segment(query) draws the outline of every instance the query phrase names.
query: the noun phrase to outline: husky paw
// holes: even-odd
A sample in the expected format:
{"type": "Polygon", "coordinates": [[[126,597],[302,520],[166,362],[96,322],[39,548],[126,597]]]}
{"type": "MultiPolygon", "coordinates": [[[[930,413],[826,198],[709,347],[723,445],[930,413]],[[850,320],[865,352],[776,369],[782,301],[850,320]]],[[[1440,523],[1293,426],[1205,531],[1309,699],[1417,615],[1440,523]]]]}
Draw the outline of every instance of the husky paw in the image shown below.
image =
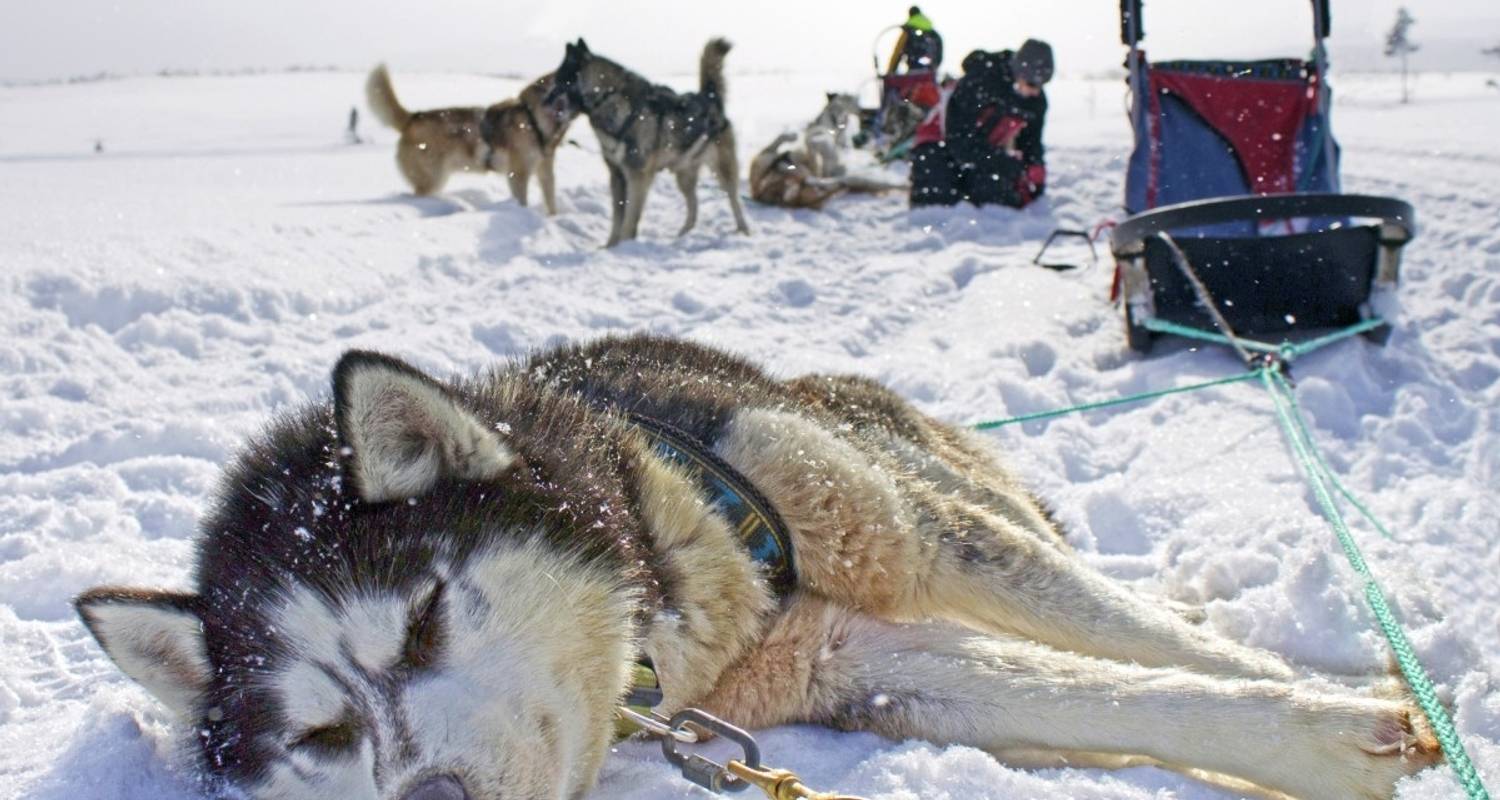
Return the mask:
{"type": "Polygon", "coordinates": [[[1400,779],[1439,763],[1443,759],[1440,746],[1419,709],[1409,703],[1378,701],[1361,702],[1357,714],[1333,713],[1331,721],[1338,727],[1330,743],[1338,760],[1331,762],[1328,777],[1340,784],[1325,795],[1387,800],[1393,795],[1395,785],[1400,779]]]}
{"type": "Polygon", "coordinates": [[[1416,706],[1402,705],[1378,716],[1372,735],[1372,742],[1361,747],[1367,753],[1378,756],[1397,755],[1435,763],[1442,758],[1440,745],[1423,713],[1416,706]]]}

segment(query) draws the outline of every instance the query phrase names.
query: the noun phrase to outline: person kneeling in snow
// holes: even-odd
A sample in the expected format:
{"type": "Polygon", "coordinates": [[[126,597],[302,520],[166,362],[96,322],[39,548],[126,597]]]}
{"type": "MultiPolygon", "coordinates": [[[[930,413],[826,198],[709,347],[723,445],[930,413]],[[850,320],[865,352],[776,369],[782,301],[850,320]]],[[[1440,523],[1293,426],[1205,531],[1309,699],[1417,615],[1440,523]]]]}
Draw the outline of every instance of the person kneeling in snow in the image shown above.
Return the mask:
{"type": "Polygon", "coordinates": [[[1044,193],[1046,173],[1042,132],[1048,103],[1043,88],[1053,75],[1054,63],[1049,44],[1030,38],[1017,51],[973,51],[963,60],[964,75],[918,129],[912,154],[911,205],[952,205],[965,200],[977,205],[998,204],[1022,208],[1044,193]]]}

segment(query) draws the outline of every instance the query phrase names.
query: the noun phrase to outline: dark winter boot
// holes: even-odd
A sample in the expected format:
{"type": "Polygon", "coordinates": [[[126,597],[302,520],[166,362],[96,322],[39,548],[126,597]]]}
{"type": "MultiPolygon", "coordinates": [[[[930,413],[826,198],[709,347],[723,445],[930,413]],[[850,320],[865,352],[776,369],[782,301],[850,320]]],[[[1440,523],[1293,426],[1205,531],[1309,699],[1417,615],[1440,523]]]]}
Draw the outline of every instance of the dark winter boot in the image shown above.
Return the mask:
{"type": "Polygon", "coordinates": [[[956,205],[962,198],[959,185],[960,178],[959,171],[944,143],[934,142],[916,146],[910,153],[911,169],[911,184],[910,203],[912,207],[935,205],[956,205]]]}

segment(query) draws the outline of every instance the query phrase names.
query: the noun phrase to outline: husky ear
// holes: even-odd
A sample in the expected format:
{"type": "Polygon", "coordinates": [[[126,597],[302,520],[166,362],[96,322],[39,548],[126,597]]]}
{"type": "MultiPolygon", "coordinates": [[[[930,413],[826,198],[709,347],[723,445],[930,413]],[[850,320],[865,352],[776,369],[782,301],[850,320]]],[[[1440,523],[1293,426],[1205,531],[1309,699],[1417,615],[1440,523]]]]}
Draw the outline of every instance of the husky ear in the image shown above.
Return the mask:
{"type": "Polygon", "coordinates": [[[833,102],[838,96],[838,94],[834,92],[825,92],[826,96],[828,102],[833,102]]]}
{"type": "Polygon", "coordinates": [[[197,599],[195,595],[111,588],[89,590],[75,600],[75,609],[88,629],[107,654],[126,675],[141,685],[179,717],[191,720],[196,704],[207,688],[212,670],[207,654],[201,619],[193,609],[197,599]]]}
{"type": "Polygon", "coordinates": [[[576,48],[580,54],[590,54],[591,52],[583,37],[579,37],[576,44],[576,48]]]}
{"type": "Polygon", "coordinates": [[[455,399],[450,390],[402,361],[376,353],[351,350],[340,359],[334,371],[335,416],[339,438],[347,457],[348,473],[360,498],[372,502],[406,499],[421,495],[446,476],[481,481],[501,476],[517,459],[496,431],[487,427],[455,399]]]}

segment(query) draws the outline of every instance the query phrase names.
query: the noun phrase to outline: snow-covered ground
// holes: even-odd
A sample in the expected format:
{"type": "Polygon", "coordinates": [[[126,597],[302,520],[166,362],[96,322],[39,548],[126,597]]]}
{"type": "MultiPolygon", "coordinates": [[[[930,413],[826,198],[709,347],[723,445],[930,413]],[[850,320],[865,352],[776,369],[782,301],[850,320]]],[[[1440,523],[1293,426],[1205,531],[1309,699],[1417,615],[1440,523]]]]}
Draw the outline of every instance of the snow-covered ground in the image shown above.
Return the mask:
{"type": "MultiPolygon", "coordinates": [[[[723,195],[705,182],[699,228],[675,240],[684,207],[670,179],[657,181],[639,241],[605,252],[607,183],[585,123],[559,161],[562,213],[551,220],[513,203],[497,176],[456,179],[444,200],[409,197],[392,161],[394,134],[364,125],[374,144],[341,144],[346,111],[361,100],[362,74],[322,73],[208,78],[156,78],[0,89],[0,624],[0,798],[198,798],[168,714],[114,669],[71,614],[70,597],[96,583],[185,586],[195,523],[222,462],[273,410],[327,392],[330,365],[349,346],[394,351],[435,372],[464,371],[556,341],[645,328],[735,348],[788,375],[810,370],[859,372],[883,380],[935,416],[966,423],[1231,374],[1240,367],[1221,351],[1179,348],[1147,362],[1129,354],[1107,295],[1109,268],[1064,275],[1028,266],[1040,238],[1054,227],[1117,217],[1127,140],[1120,83],[1059,80],[1047,129],[1053,181],[1046,201],[1022,213],[1000,209],[908,210],[902,197],[841,199],[820,214],[749,206],[754,236],[735,236],[723,195]]],[[[1500,787],[1500,274],[1500,94],[1479,75],[1424,76],[1405,107],[1391,78],[1352,76],[1337,87],[1347,189],[1404,196],[1417,206],[1422,233],[1408,249],[1400,312],[1388,347],[1346,341],[1298,364],[1298,395],[1334,468],[1396,532],[1392,543],[1355,524],[1373,567],[1393,595],[1421,656],[1452,698],[1458,725],[1491,788],[1500,787]]],[[[994,444],[1059,513],[1082,557],[1114,577],[1208,607],[1211,627],[1320,671],[1379,669],[1387,656],[1358,590],[1287,451],[1262,390],[1241,384],[1138,406],[1013,427],[991,434],[994,444]]],[[[1164,771],[1011,770],[977,750],[789,727],[763,733],[766,758],[817,785],[879,798],[1219,798],[1225,795],[1164,771]]],[[[730,108],[745,155],[818,111],[823,90],[861,87],[805,75],[730,76],[730,108]]],[[[592,798],[700,797],[646,743],[622,744],[592,798]]],[[[483,102],[513,93],[515,82],[465,75],[401,74],[396,88],[410,107],[483,102]]],[[[1403,783],[1406,799],[1460,797],[1445,768],[1403,783]]]]}

